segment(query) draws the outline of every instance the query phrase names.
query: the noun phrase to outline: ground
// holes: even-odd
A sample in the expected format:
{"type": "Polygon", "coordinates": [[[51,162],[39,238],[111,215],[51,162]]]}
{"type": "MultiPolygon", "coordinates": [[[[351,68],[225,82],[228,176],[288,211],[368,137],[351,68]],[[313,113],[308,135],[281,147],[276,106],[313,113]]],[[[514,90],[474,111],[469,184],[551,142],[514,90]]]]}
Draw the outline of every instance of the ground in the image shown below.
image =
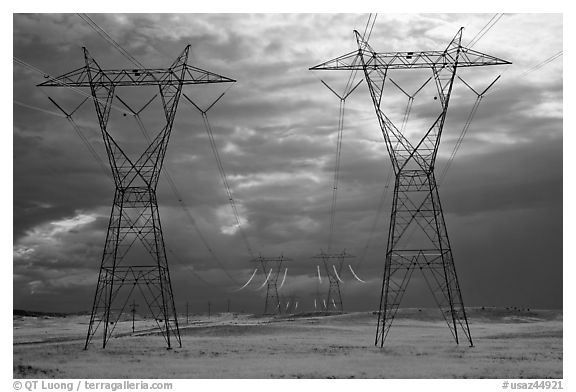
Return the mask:
{"type": "Polygon", "coordinates": [[[104,351],[96,338],[87,351],[83,349],[88,316],[49,317],[14,316],[13,374],[15,378],[539,378],[563,378],[562,311],[482,308],[469,309],[470,326],[474,341],[474,348],[462,343],[456,345],[441,315],[435,310],[403,309],[399,312],[383,349],[374,346],[376,316],[369,312],[334,315],[300,315],[289,317],[267,317],[225,313],[210,317],[196,316],[187,324],[185,318],[181,322],[182,346],[167,351],[165,339],[152,330],[151,321],[137,320],[135,334],[131,333],[131,320],[118,324],[118,338],[112,338],[104,351]]]}

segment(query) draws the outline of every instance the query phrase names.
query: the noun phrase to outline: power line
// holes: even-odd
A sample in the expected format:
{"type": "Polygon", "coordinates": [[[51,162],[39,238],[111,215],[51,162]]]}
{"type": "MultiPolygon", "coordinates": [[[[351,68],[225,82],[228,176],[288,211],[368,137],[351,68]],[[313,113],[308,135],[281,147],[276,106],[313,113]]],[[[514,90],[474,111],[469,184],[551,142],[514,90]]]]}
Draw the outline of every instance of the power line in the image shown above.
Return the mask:
{"type": "MultiPolygon", "coordinates": [[[[166,168],[163,168],[162,171],[164,172],[166,181],[167,181],[180,206],[185,213],[185,215],[190,223],[193,227],[201,241],[212,257],[216,263],[222,270],[225,274],[234,284],[238,284],[238,283],[227,270],[223,265],[220,259],[212,248],[203,234],[200,229],[196,221],[190,212],[189,207],[185,204],[184,199],[174,181],[172,177],[166,168]]],[[[141,129],[145,132],[139,116],[136,116],[137,119],[142,128],[141,129]]]]}
{"type": "MultiPolygon", "coordinates": [[[[472,89],[476,94],[477,96],[476,100],[470,113],[456,142],[452,152],[439,178],[438,185],[442,183],[464,139],[468,131],[472,121],[477,111],[483,97],[490,95],[497,91],[499,87],[489,92],[485,92],[500,78],[501,74],[483,93],[479,94],[472,89]]],[[[538,71],[546,65],[555,60],[563,55],[563,51],[559,51],[551,56],[524,71],[516,76],[516,78],[521,78],[525,77],[531,73],[538,71]]],[[[466,85],[467,83],[462,80],[466,85]]]]}
{"type": "MultiPolygon", "coordinates": [[[[441,174],[439,184],[442,182],[454,159],[466,135],[483,96],[478,96],[476,101],[459,136],[449,159],[441,174]]],[[[387,192],[392,175],[392,170],[391,170],[385,182],[385,184],[372,227],[366,244],[361,255],[358,265],[359,265],[364,261],[366,254],[371,242],[372,237],[377,225],[387,192]]],[[[477,34],[473,38],[467,46],[471,48],[473,46],[499,21],[504,14],[495,14],[477,34]]],[[[394,84],[410,98],[404,116],[401,129],[404,130],[411,110],[411,99],[427,84],[430,79],[428,79],[420,89],[411,97],[392,80],[393,85],[394,84]]]]}
{"type": "Polygon", "coordinates": [[[223,97],[227,90],[226,90],[215,100],[209,105],[207,109],[203,110],[185,94],[183,94],[184,98],[196,108],[201,114],[206,132],[208,136],[211,149],[216,162],[218,171],[225,189],[226,194],[233,213],[236,225],[246,248],[251,257],[254,258],[254,253],[243,227],[237,205],[233,195],[232,189],[229,183],[225,169],[216,144],[212,127],[208,118],[207,112],[223,97]]]}
{"type": "Polygon", "coordinates": [[[478,95],[472,108],[468,116],[461,132],[456,142],[452,152],[450,156],[439,177],[438,185],[441,185],[456,156],[457,153],[469,129],[473,119],[477,111],[483,97],[482,95],[478,95]]]}
{"type": "Polygon", "coordinates": [[[371,27],[368,33],[368,35],[365,39],[366,43],[369,40],[373,30],[376,20],[378,14],[376,13],[374,16],[371,27]]]}
{"type": "MultiPolygon", "coordinates": [[[[177,187],[172,177],[167,169],[163,168],[162,170],[165,174],[165,178],[169,185],[179,204],[189,221],[192,225],[201,241],[219,267],[222,269],[225,274],[234,284],[239,284],[228,272],[224,267],[219,258],[202,233],[199,227],[185,203],[182,196],[177,187]]],[[[76,14],[82,19],[105,40],[111,44],[116,49],[126,58],[135,65],[145,69],[146,67],[126,50],[92,19],[86,14],[76,14]]],[[[151,141],[138,112],[134,112],[127,104],[120,99],[121,102],[128,108],[138,124],[140,130],[148,141],[151,141]]],[[[139,111],[141,112],[152,100],[151,100],[139,111]]]]}
{"type": "Polygon", "coordinates": [[[117,42],[102,28],[92,19],[86,14],[82,14],[78,13],[77,15],[82,19],[97,33],[104,39],[107,41],[125,57],[134,64],[142,68],[146,68],[143,64],[134,57],[117,42]]]}
{"type": "MultiPolygon", "coordinates": [[[[198,225],[184,201],[184,199],[167,167],[162,167],[162,171],[165,175],[164,177],[180,206],[184,212],[186,217],[193,227],[201,241],[212,257],[218,266],[222,269],[225,274],[235,285],[239,283],[231,276],[223,265],[221,261],[200,230],[198,225]]],[[[119,97],[117,97],[122,104],[131,112],[136,121],[140,131],[150,144],[152,142],[151,138],[141,119],[140,114],[152,101],[154,97],[145,104],[143,108],[136,112],[119,97]]]]}
{"type": "Polygon", "coordinates": [[[62,112],[66,119],[72,126],[77,135],[78,135],[90,153],[99,165],[105,175],[110,178],[111,176],[110,172],[106,166],[103,160],[94,148],[86,136],[85,136],[80,127],[74,120],[71,115],[78,110],[86,101],[85,100],[79,105],[70,113],[68,113],[50,97],[48,95],[48,98],[54,106],[55,106],[62,112]]]}
{"type": "Polygon", "coordinates": [[[368,19],[367,19],[363,34],[363,38],[366,35],[368,27],[372,17],[372,13],[370,13],[368,19]]]}
{"type": "MultiPolygon", "coordinates": [[[[185,213],[188,219],[194,228],[204,245],[208,250],[214,259],[230,280],[231,279],[235,284],[239,284],[225,269],[214,251],[200,231],[198,226],[184,202],[182,197],[172,178],[167,170],[163,169],[166,175],[166,178],[171,189],[185,213]]],[[[242,236],[252,257],[253,255],[252,250],[244,233],[241,227],[237,207],[232,197],[229,185],[220,159],[214,143],[211,127],[208,121],[207,117],[204,112],[203,118],[210,137],[211,145],[215,154],[219,166],[219,170],[223,179],[236,220],[242,236]]],[[[135,58],[117,42],[102,28],[86,14],[77,14],[88,24],[103,38],[107,41],[125,57],[135,65],[145,68],[143,64],[135,58]]],[[[133,113],[140,128],[149,141],[150,140],[148,136],[141,120],[138,114],[133,113]]]]}
{"type": "Polygon", "coordinates": [[[339,120],[337,134],[337,144],[335,162],[335,166],[333,182],[333,189],[330,210],[329,233],[328,252],[330,252],[333,238],[337,196],[339,179],[340,164],[341,158],[343,130],[344,116],[344,109],[345,101],[340,99],[339,108],[339,120]]]}
{"type": "MultiPolygon", "coordinates": [[[[73,91],[85,97],[99,102],[102,104],[107,104],[104,100],[94,97],[90,94],[84,91],[61,80],[58,80],[42,70],[34,66],[15,56],[13,56],[13,61],[26,68],[32,71],[41,75],[45,78],[55,82],[61,85],[69,88],[73,91]]],[[[125,114],[131,114],[123,109],[115,105],[111,104],[110,107],[125,114]]]]}
{"type": "MultiPolygon", "coordinates": [[[[345,114],[345,104],[347,97],[361,84],[362,79],[358,84],[354,85],[355,80],[358,70],[355,70],[350,73],[342,94],[342,95],[339,94],[325,82],[321,80],[323,84],[339,98],[339,107],[337,133],[336,148],[334,170],[332,196],[329,213],[329,224],[328,247],[328,252],[330,252],[332,244],[335,227],[336,206],[340,175],[342,148],[343,133],[345,114]]],[[[367,32],[369,37],[373,29],[377,14],[372,19],[372,15],[370,13],[364,30],[363,37],[365,37],[367,32]],[[368,28],[371,20],[372,20],[372,24],[368,32],[368,28]]],[[[355,57],[352,64],[355,64],[359,57],[355,57]]]]}
{"type": "MultiPolygon", "coordinates": [[[[383,209],[384,202],[388,193],[389,186],[394,172],[392,166],[386,178],[384,187],[380,199],[377,210],[365,247],[364,247],[358,263],[358,267],[363,263],[367,253],[368,248],[369,248],[383,209]]],[[[404,113],[400,132],[404,132],[406,128],[411,112],[416,95],[433,79],[429,77],[412,95],[408,94],[403,88],[392,79],[390,77],[390,80],[402,93],[408,97],[408,101],[404,113]]]]}
{"type": "Polygon", "coordinates": [[[357,265],[358,269],[362,264],[367,254],[367,250],[368,250],[371,244],[373,237],[374,233],[376,229],[381,216],[382,210],[383,212],[384,203],[387,198],[389,186],[394,173],[392,167],[391,167],[386,178],[384,187],[382,191],[379,203],[377,209],[366,244],[363,249],[357,265]]]}
{"type": "MultiPolygon", "coordinates": [[[[545,66],[550,63],[559,58],[563,55],[563,51],[559,51],[553,55],[520,73],[512,76],[512,77],[507,79],[508,81],[523,78],[529,75],[534,72],[541,70],[545,66]]],[[[490,95],[501,89],[503,85],[500,85],[484,96],[490,95]]]]}
{"type": "Polygon", "coordinates": [[[355,90],[361,83],[363,79],[352,87],[350,83],[353,79],[351,74],[344,91],[344,95],[340,95],[325,82],[322,79],[321,81],[331,92],[339,98],[339,116],[337,132],[337,140],[333,186],[332,198],[329,213],[330,220],[329,227],[328,250],[329,252],[331,248],[335,224],[336,204],[339,181],[339,177],[341,157],[344,121],[345,109],[345,101],[355,90]]]}
{"type": "MultiPolygon", "coordinates": [[[[219,266],[227,276],[236,284],[238,283],[228,272],[224,267],[216,254],[205,238],[184,202],[173,181],[172,182],[171,188],[176,189],[175,195],[179,203],[184,210],[188,219],[194,228],[201,241],[219,266]]],[[[67,113],[63,116],[61,116],[56,113],[45,110],[15,101],[19,105],[44,112],[66,118],[70,123],[75,131],[81,139],[90,153],[98,163],[108,177],[110,174],[102,159],[94,149],[81,130],[81,128],[71,117],[67,118],[67,113]]],[[[41,75],[46,79],[55,80],[56,79],[37,67],[36,67],[13,55],[13,60],[17,63],[30,70],[41,75]]],[[[76,87],[70,85],[62,81],[58,81],[58,83],[71,89],[75,92],[90,99],[95,99],[104,103],[102,100],[98,99],[76,87]]],[[[110,107],[125,114],[134,115],[134,112],[128,111],[110,103],[110,107]]]]}
{"type": "Polygon", "coordinates": [[[35,106],[27,104],[17,100],[13,100],[13,103],[17,104],[17,105],[48,114],[49,114],[62,118],[66,118],[66,116],[52,111],[35,106]]]}
{"type": "Polygon", "coordinates": [[[471,48],[478,43],[481,38],[489,31],[493,28],[496,23],[501,19],[504,14],[502,13],[500,14],[495,14],[486,24],[473,38],[468,44],[466,47],[471,48]]]}
{"type": "Polygon", "coordinates": [[[542,68],[546,65],[555,60],[563,55],[563,51],[560,51],[528,69],[519,75],[518,74],[519,79],[520,77],[524,77],[531,73],[536,71],[542,68]]]}
{"type": "MultiPolygon", "coordinates": [[[[49,113],[62,118],[62,117],[66,118],[89,151],[92,156],[97,162],[105,174],[110,178],[110,173],[103,160],[94,148],[82,130],[82,127],[73,119],[71,114],[66,113],[54,100],[49,97],[50,101],[61,110],[64,114],[62,115],[55,112],[47,111],[40,108],[29,106],[30,108],[49,113]]],[[[177,255],[170,247],[166,246],[166,249],[174,256],[177,263],[184,267],[186,271],[192,274],[196,278],[206,285],[213,286],[213,285],[205,280],[197,273],[192,269],[191,271],[188,267],[182,263],[177,255]]],[[[194,226],[198,232],[202,239],[204,239],[198,228],[194,221],[194,226]]],[[[145,133],[146,137],[149,138],[147,133],[145,133]]],[[[74,112],[78,109],[79,105],[74,111],[74,112]]]]}
{"type": "Polygon", "coordinates": [[[368,41],[370,37],[378,14],[376,13],[374,14],[370,13],[362,36],[365,41],[368,41]],[[369,32],[368,30],[368,26],[370,25],[370,21],[372,20],[372,23],[369,32]],[[372,19],[372,15],[374,15],[373,19],[372,19]]]}
{"type": "MultiPolygon", "coordinates": [[[[340,172],[343,133],[345,113],[345,103],[346,99],[360,84],[362,80],[354,86],[355,79],[358,71],[355,70],[350,73],[343,92],[342,95],[339,94],[326,83],[321,80],[322,83],[329,89],[340,99],[339,106],[337,136],[334,177],[333,178],[333,189],[329,215],[329,228],[328,251],[329,253],[331,248],[335,225],[336,206],[340,172]]],[[[366,26],[364,34],[365,34],[373,14],[370,14],[366,26]]],[[[353,65],[357,61],[357,57],[353,61],[353,65]]],[[[371,27],[370,32],[371,34],[372,29],[371,27]]]]}
{"type": "MultiPolygon", "coordinates": [[[[97,162],[105,174],[110,177],[108,169],[105,165],[103,160],[94,148],[82,130],[82,126],[78,125],[71,115],[58,113],[22,103],[18,101],[14,100],[16,104],[35,110],[62,118],[66,118],[76,133],[80,138],[92,156],[97,162]]],[[[170,247],[166,246],[166,248],[174,257],[177,263],[184,267],[186,271],[192,274],[196,278],[206,285],[213,286],[213,284],[209,283],[193,270],[189,269],[189,266],[183,264],[178,256],[170,247]]],[[[65,113],[52,99],[50,100],[61,110],[65,113]]],[[[198,229],[194,221],[194,226],[198,231],[198,229]]],[[[200,232],[197,233],[201,236],[200,232]]]]}

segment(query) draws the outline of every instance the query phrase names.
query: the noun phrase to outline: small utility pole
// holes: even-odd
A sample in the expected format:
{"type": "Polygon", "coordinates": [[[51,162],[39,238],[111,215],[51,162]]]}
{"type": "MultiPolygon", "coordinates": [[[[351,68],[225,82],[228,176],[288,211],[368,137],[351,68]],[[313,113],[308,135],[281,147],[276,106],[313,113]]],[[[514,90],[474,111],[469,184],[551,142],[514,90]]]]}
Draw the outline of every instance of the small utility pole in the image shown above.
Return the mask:
{"type": "Polygon", "coordinates": [[[187,301],[186,303],[186,323],[188,326],[189,322],[189,305],[187,301]]]}
{"type": "Polygon", "coordinates": [[[230,304],[231,302],[229,298],[227,301],[227,313],[230,313],[230,304]]]}
{"type": "Polygon", "coordinates": [[[211,304],[209,300],[208,302],[208,318],[212,317],[211,316],[211,304]]]}
{"type": "Polygon", "coordinates": [[[135,300],[134,299],[132,304],[131,304],[132,322],[132,331],[134,334],[135,330],[135,317],[136,307],[138,307],[138,306],[135,302],[135,300]]]}

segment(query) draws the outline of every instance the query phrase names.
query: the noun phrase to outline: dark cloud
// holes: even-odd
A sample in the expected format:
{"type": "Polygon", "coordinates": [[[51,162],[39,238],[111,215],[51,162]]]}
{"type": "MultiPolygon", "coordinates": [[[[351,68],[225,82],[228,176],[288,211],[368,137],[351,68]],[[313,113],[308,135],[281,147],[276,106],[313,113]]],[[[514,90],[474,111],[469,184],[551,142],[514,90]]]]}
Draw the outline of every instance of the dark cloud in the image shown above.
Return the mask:
{"type": "MultiPolygon", "coordinates": [[[[338,99],[319,82],[320,77],[341,93],[349,74],[336,72],[310,72],[307,68],[355,49],[352,29],[364,30],[366,15],[97,14],[90,16],[136,58],[151,66],[168,66],[189,42],[192,46],[190,64],[239,80],[208,113],[217,147],[243,221],[244,231],[255,253],[272,256],[282,253],[291,258],[285,292],[309,302],[317,283],[315,254],[327,247],[338,116],[338,99]]],[[[521,58],[523,48],[561,48],[561,18],[551,14],[538,23],[547,40],[537,42],[521,23],[534,24],[532,15],[507,15],[494,29],[516,29],[509,42],[492,33],[483,38],[476,49],[517,61],[495,86],[495,91],[484,99],[440,191],[465,301],[471,305],[562,306],[562,70],[560,61],[520,78],[521,71],[544,59],[521,58]]],[[[14,104],[14,306],[50,310],[87,310],[91,304],[114,188],[66,119],[14,104]]],[[[259,311],[264,293],[252,285],[240,292],[232,292],[250,277],[254,266],[235,223],[200,114],[184,98],[180,103],[166,159],[164,176],[157,191],[178,307],[189,301],[195,312],[204,309],[207,299],[222,310],[230,297],[236,310],[259,311]],[[165,178],[168,171],[188,209],[183,208],[165,178]],[[189,219],[188,212],[216,255],[210,253],[189,219]]],[[[390,163],[365,83],[347,101],[333,250],[345,249],[357,257],[351,263],[367,284],[356,282],[348,270],[343,273],[347,309],[371,309],[377,307],[391,203],[391,186],[387,189],[381,214],[377,214],[390,163]]],[[[76,15],[14,15],[14,55],[54,76],[83,66],[82,46],[86,46],[103,68],[130,67],[130,63],[76,15]]],[[[383,51],[444,48],[460,25],[470,26],[467,40],[490,19],[485,15],[380,15],[371,38],[373,48],[383,51]]],[[[46,93],[71,112],[85,97],[68,89],[36,88],[46,78],[16,64],[14,68],[14,100],[46,110],[59,111],[47,100],[46,93]]],[[[454,90],[437,165],[438,174],[444,168],[474,102],[474,96],[459,80],[454,90]]],[[[110,131],[133,158],[147,146],[134,117],[122,115],[124,107],[117,100],[111,114],[110,131]]],[[[417,132],[428,127],[437,107],[433,82],[416,99],[407,130],[415,141],[417,132]]],[[[106,156],[92,102],[86,102],[73,117],[106,165],[106,156]]],[[[397,125],[401,124],[408,99],[402,92],[388,83],[386,93],[386,111],[397,125]]],[[[186,87],[185,94],[205,108],[229,86],[186,87]]],[[[476,89],[486,85],[503,70],[462,71],[461,76],[476,89]]],[[[121,89],[117,92],[131,107],[142,107],[157,91],[121,89]]],[[[142,116],[149,136],[162,127],[158,98],[142,116]]],[[[407,91],[415,91],[429,76],[397,72],[392,78],[407,91]]],[[[406,305],[427,304],[420,280],[415,277],[406,305]]],[[[254,278],[261,285],[263,276],[254,278]]]]}

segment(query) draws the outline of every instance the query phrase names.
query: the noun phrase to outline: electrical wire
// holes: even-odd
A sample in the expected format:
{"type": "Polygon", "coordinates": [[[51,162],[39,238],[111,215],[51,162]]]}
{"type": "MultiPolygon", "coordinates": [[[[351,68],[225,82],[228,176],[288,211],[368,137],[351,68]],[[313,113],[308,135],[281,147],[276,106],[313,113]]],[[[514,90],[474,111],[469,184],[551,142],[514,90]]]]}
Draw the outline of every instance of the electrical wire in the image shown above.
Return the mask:
{"type": "Polygon", "coordinates": [[[373,13],[370,13],[364,29],[364,31],[362,35],[362,39],[367,42],[369,39],[372,33],[376,19],[378,14],[376,12],[374,15],[373,20],[372,17],[373,13]],[[371,19],[372,21],[372,25],[371,26],[369,31],[368,32],[368,27],[370,23],[371,19]],[[367,31],[368,33],[367,37],[366,38],[367,31]]]}
{"type": "MultiPolygon", "coordinates": [[[[560,51],[538,63],[522,72],[507,79],[509,81],[524,78],[534,72],[538,71],[548,64],[559,58],[563,55],[563,51],[560,51]]],[[[500,90],[503,86],[502,84],[493,89],[483,96],[488,96],[500,90]]]]}
{"type": "Polygon", "coordinates": [[[135,65],[139,66],[141,68],[145,69],[146,67],[119,44],[103,29],[92,19],[86,14],[82,14],[78,13],[77,15],[82,19],[97,33],[105,40],[108,42],[116,49],[125,57],[135,65]]]}
{"type": "MultiPolygon", "coordinates": [[[[59,117],[64,118],[70,123],[75,132],[80,138],[94,159],[99,165],[106,176],[111,177],[110,173],[103,160],[94,148],[86,136],[80,125],[73,119],[72,115],[66,115],[25,104],[23,106],[59,117]]],[[[178,256],[170,247],[166,246],[166,248],[174,257],[177,263],[184,267],[186,271],[190,273],[201,282],[209,286],[213,286],[214,284],[208,282],[204,279],[188,265],[183,264],[178,256]]],[[[87,100],[85,100],[71,113],[73,113],[87,100]]],[[[51,99],[52,103],[57,104],[51,99]]],[[[18,104],[21,104],[17,101],[14,101],[18,104]]]]}
{"type": "Polygon", "coordinates": [[[332,198],[330,208],[329,219],[329,231],[328,252],[330,252],[332,244],[335,224],[336,205],[339,181],[339,176],[341,159],[342,145],[343,130],[344,116],[344,102],[341,98],[339,108],[339,120],[337,134],[337,143],[335,161],[335,167],[333,181],[333,187],[332,198]]]}
{"type": "Polygon", "coordinates": [[[357,274],[356,274],[352,268],[353,267],[349,264],[348,266],[352,274],[358,281],[362,283],[366,283],[367,282],[359,278],[357,274]]]}
{"type": "Polygon", "coordinates": [[[485,34],[492,29],[497,22],[501,19],[504,14],[503,13],[499,14],[498,13],[493,16],[472,39],[466,46],[469,48],[471,48],[476,45],[485,34]]]}
{"type": "Polygon", "coordinates": [[[262,284],[263,285],[259,286],[256,290],[260,290],[261,289],[265,286],[269,279],[272,273],[273,269],[274,268],[271,268],[265,280],[262,284]]]}
{"type": "Polygon", "coordinates": [[[517,76],[520,77],[524,77],[531,73],[536,71],[540,69],[549,63],[555,60],[561,56],[563,55],[563,51],[560,51],[539,63],[530,68],[519,75],[517,76]]]}
{"type": "Polygon", "coordinates": [[[95,97],[88,93],[72,85],[61,80],[59,80],[49,75],[49,74],[34,66],[15,56],[13,56],[13,61],[26,68],[30,70],[43,76],[43,77],[61,85],[62,86],[70,88],[73,91],[83,96],[91,99],[100,103],[104,105],[108,105],[112,108],[124,114],[130,114],[129,112],[117,106],[112,104],[108,104],[105,100],[95,97]]]}
{"type": "Polygon", "coordinates": [[[475,102],[468,116],[461,132],[456,142],[452,152],[439,177],[438,186],[441,185],[451,165],[454,160],[456,155],[462,144],[463,140],[467,133],[469,129],[475,115],[482,100],[483,96],[478,94],[475,102]]]}
{"type": "MultiPolygon", "coordinates": [[[[328,253],[330,252],[332,245],[335,227],[336,206],[340,173],[341,158],[342,152],[342,145],[345,111],[345,102],[347,97],[357,88],[360,83],[354,85],[355,80],[358,70],[355,70],[350,73],[342,95],[335,92],[332,88],[322,81],[340,100],[339,105],[337,135],[335,161],[335,166],[333,180],[332,196],[329,213],[328,253]]],[[[370,13],[364,30],[363,39],[366,34],[371,19],[372,23],[368,36],[371,34],[376,18],[377,13],[372,20],[372,15],[370,13]]],[[[352,64],[355,64],[358,58],[355,57],[352,64]]]]}
{"type": "Polygon", "coordinates": [[[283,278],[279,288],[280,289],[282,288],[285,282],[287,275],[287,269],[288,269],[286,266],[283,278]]]}
{"type": "MultiPolygon", "coordinates": [[[[384,204],[387,197],[392,177],[394,173],[391,167],[387,175],[375,216],[371,228],[366,245],[364,247],[357,266],[361,266],[364,261],[378,223],[380,219],[384,204]]],[[[410,115],[413,102],[415,97],[428,83],[433,78],[429,77],[411,96],[405,91],[395,82],[391,78],[390,80],[394,85],[408,97],[408,102],[405,109],[401,129],[402,133],[405,129],[410,115]]]]}
{"type": "Polygon", "coordinates": [[[243,286],[236,290],[234,291],[239,291],[243,289],[248,286],[256,274],[258,270],[256,267],[251,276],[248,280],[243,286]]]}
{"type": "MultiPolygon", "coordinates": [[[[73,91],[90,99],[98,101],[102,104],[107,105],[122,113],[134,115],[134,114],[110,103],[108,103],[89,94],[76,87],[62,81],[57,80],[49,75],[49,74],[17,57],[13,56],[14,61],[30,70],[39,74],[48,79],[55,81],[60,84],[69,88],[73,91]]],[[[213,249],[208,243],[188,209],[184,203],[180,193],[176,190],[175,194],[187,217],[197,233],[201,241],[219,266],[230,280],[236,284],[238,283],[228,272],[223,266],[213,249]]],[[[78,134],[81,139],[85,142],[86,146],[90,152],[104,169],[107,175],[110,175],[102,160],[87,140],[76,123],[71,119],[70,119],[74,129],[78,134]]],[[[172,184],[171,187],[174,192],[175,186],[174,181],[167,180],[172,184]]],[[[29,104],[27,107],[32,108],[29,104]]]]}
{"type": "Polygon", "coordinates": [[[214,137],[213,131],[206,112],[202,112],[202,116],[207,134],[209,138],[211,148],[215,159],[217,163],[219,173],[227,194],[229,202],[233,212],[237,227],[240,233],[246,248],[251,257],[254,258],[254,254],[243,227],[240,217],[236,202],[233,196],[231,187],[228,181],[227,177],[214,137]]]}
{"type": "MultiPolygon", "coordinates": [[[[229,279],[236,284],[238,283],[228,272],[200,230],[196,222],[188,208],[184,202],[182,197],[175,183],[167,170],[163,169],[165,176],[172,191],[176,197],[180,206],[184,211],[189,221],[192,225],[203,244],[209,252],[218,265],[229,279]]],[[[95,31],[108,42],[126,58],[135,65],[141,68],[145,69],[146,67],[126,50],[92,19],[86,14],[76,14],[82,19],[95,31]]],[[[151,142],[138,113],[132,112],[142,132],[149,142],[151,142]]],[[[151,101],[150,101],[139,111],[141,112],[151,101]]]]}
{"type": "Polygon", "coordinates": [[[382,213],[385,201],[389,193],[388,190],[390,187],[390,183],[392,179],[394,172],[391,167],[387,176],[385,182],[377,209],[370,231],[366,244],[363,249],[357,265],[361,266],[365,259],[368,250],[370,246],[376,229],[382,213]]]}
{"type": "Polygon", "coordinates": [[[340,277],[338,273],[335,265],[332,265],[336,278],[342,283],[344,283],[344,282],[340,277]]]}
{"type": "Polygon", "coordinates": [[[24,103],[17,100],[13,100],[13,103],[17,104],[17,105],[48,114],[49,114],[62,118],[66,118],[66,116],[62,114],[52,111],[38,107],[24,103]]]}
{"type": "MultiPolygon", "coordinates": [[[[227,270],[201,231],[197,223],[188,207],[184,201],[184,199],[167,168],[163,166],[162,170],[165,175],[164,177],[167,182],[179,205],[184,212],[186,217],[194,229],[204,246],[208,251],[216,263],[224,273],[234,284],[238,285],[239,283],[227,270]]],[[[151,139],[140,117],[139,113],[133,112],[131,108],[129,108],[138,125],[141,132],[149,143],[151,139]]],[[[141,112],[152,101],[150,101],[139,111],[141,112]]],[[[126,106],[127,106],[121,99],[119,100],[126,106]]]]}
{"type": "Polygon", "coordinates": [[[372,17],[372,13],[370,13],[365,26],[364,31],[362,35],[362,37],[366,36],[367,30],[372,17]]]}
{"type": "Polygon", "coordinates": [[[368,42],[371,36],[378,14],[376,13],[374,16],[370,30],[368,33],[368,35],[365,39],[366,42],[368,42]]]}

